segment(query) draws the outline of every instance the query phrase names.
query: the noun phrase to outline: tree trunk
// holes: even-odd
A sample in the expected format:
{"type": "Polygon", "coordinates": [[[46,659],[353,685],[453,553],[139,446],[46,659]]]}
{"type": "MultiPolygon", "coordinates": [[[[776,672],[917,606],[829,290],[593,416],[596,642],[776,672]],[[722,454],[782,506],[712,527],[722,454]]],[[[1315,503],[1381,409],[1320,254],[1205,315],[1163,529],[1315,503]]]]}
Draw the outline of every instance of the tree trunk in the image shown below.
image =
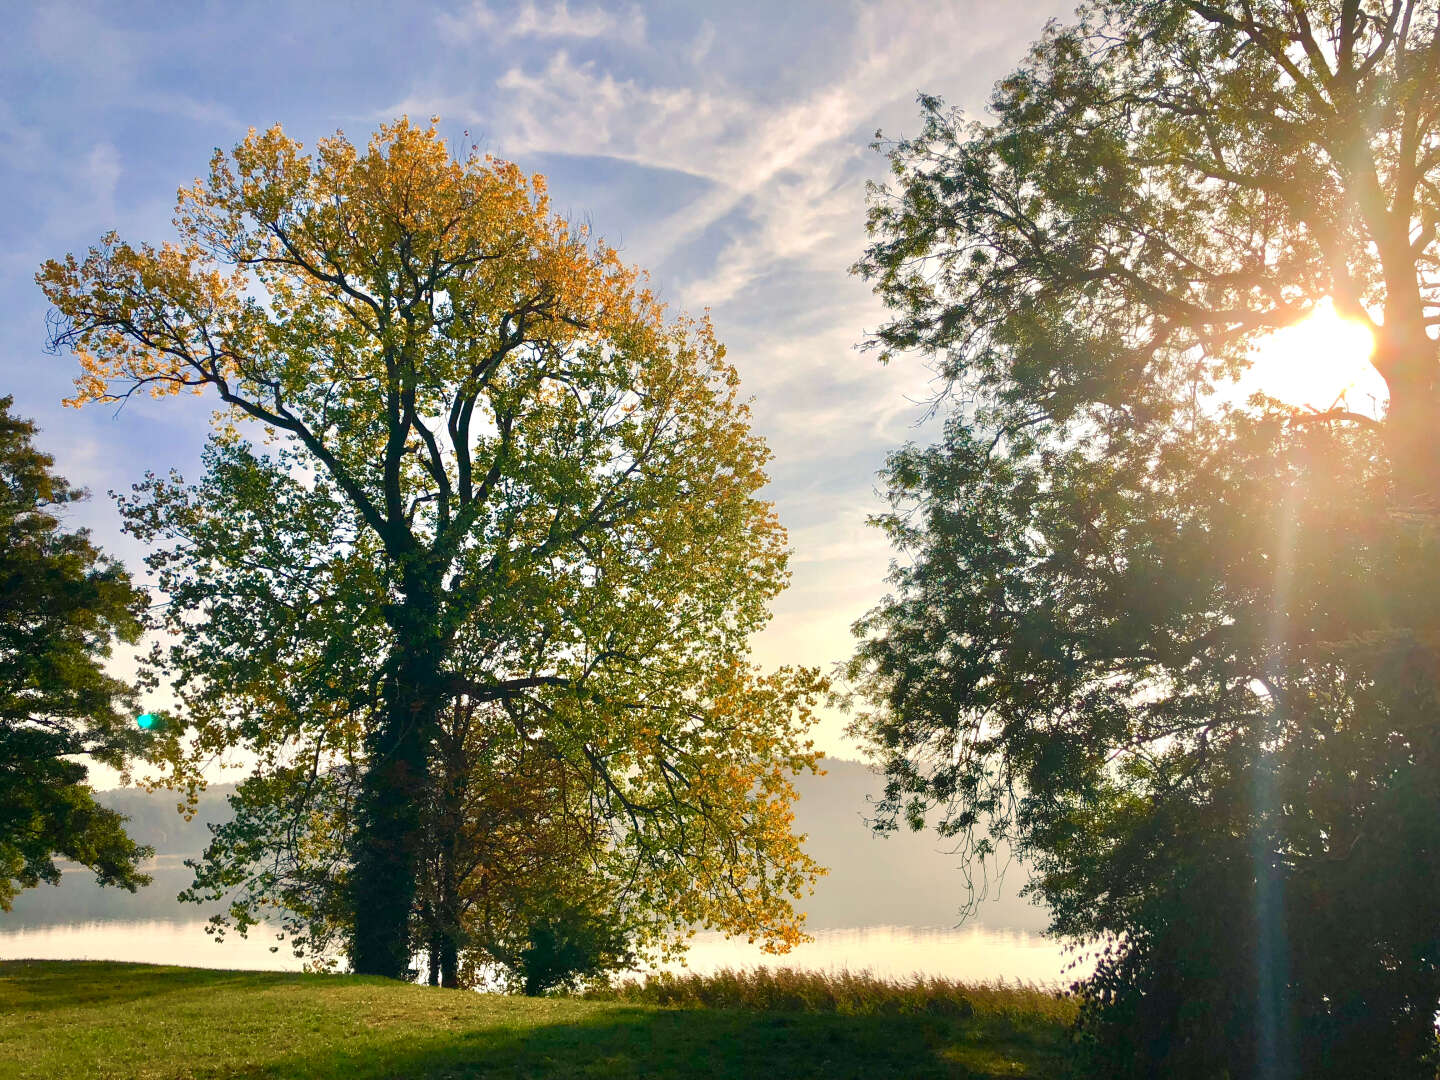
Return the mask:
{"type": "Polygon", "coordinates": [[[1423,513],[1440,511],[1440,346],[1428,336],[1419,317],[1405,318],[1387,311],[1387,322],[1380,335],[1372,361],[1385,380],[1390,398],[1384,421],[1397,509],[1423,513]]]}
{"type": "Polygon", "coordinates": [[[1390,381],[1391,402],[1385,420],[1388,449],[1394,481],[1397,509],[1428,514],[1440,510],[1440,400],[1433,379],[1422,380],[1395,379],[1390,381]]]}
{"type": "Polygon", "coordinates": [[[416,865],[421,816],[418,797],[427,776],[423,737],[423,703],[406,701],[403,717],[392,714],[368,742],[371,765],[362,781],[352,883],[355,924],[353,967],[356,973],[403,978],[410,961],[409,920],[416,889],[416,865]]]}
{"type": "Polygon", "coordinates": [[[458,973],[458,945],[455,934],[451,932],[443,935],[440,942],[440,958],[441,985],[446,988],[460,989],[458,973]]]}
{"type": "Polygon", "coordinates": [[[458,960],[461,933],[460,918],[461,905],[457,867],[459,834],[463,824],[462,794],[466,777],[458,774],[464,763],[463,753],[457,753],[447,764],[445,811],[442,822],[447,834],[442,838],[442,856],[440,860],[439,901],[440,905],[442,986],[459,989],[458,960]]]}
{"type": "Polygon", "coordinates": [[[379,726],[367,737],[368,768],[362,780],[357,810],[352,897],[355,923],[352,964],[355,973],[404,979],[411,962],[410,919],[415,898],[430,750],[436,730],[440,700],[439,675],[442,652],[438,621],[438,588],[423,585],[406,587],[406,602],[391,613],[391,625],[397,637],[387,689],[388,707],[379,726]]]}

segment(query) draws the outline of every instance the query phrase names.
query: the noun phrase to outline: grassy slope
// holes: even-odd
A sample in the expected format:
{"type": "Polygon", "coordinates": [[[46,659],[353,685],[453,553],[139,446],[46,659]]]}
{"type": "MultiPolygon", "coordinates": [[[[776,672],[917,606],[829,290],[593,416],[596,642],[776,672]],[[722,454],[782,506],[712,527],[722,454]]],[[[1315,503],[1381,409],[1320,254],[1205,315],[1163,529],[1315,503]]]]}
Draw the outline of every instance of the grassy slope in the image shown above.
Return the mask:
{"type": "Polygon", "coordinates": [[[1055,1076],[1063,1049],[1063,1023],[1058,1015],[976,1006],[972,1016],[876,1015],[665,1007],[609,1001],[518,998],[405,986],[370,978],[225,971],[110,963],[17,961],[0,963],[0,1077],[164,1078],[263,1077],[350,1080],[530,1077],[757,1077],[885,1078],[1055,1076]]]}

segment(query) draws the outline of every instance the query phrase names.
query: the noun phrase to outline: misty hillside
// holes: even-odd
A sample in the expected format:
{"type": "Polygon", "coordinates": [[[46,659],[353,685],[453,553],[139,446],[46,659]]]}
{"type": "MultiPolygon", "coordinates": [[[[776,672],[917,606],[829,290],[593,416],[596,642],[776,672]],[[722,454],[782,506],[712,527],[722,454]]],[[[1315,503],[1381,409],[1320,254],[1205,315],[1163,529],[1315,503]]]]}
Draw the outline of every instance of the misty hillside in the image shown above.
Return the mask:
{"type": "MultiPolygon", "coordinates": [[[[811,930],[879,925],[942,927],[954,925],[966,896],[965,878],[957,857],[944,851],[944,842],[930,833],[875,836],[863,821],[871,811],[866,798],[879,792],[880,780],[862,764],[839,759],[825,759],[826,776],[803,776],[797,781],[796,830],[807,835],[806,850],[830,871],[803,904],[811,930]]],[[[155,883],[136,894],[97,887],[87,870],[68,871],[58,887],[43,885],[18,895],[11,913],[0,912],[0,930],[74,922],[141,919],[184,921],[208,916],[210,910],[176,902],[175,895],[192,880],[182,860],[200,854],[209,837],[206,825],[229,817],[225,797],[234,786],[216,785],[203,793],[196,816],[187,823],[177,811],[175,793],[119,789],[99,793],[98,800],[130,817],[129,834],[158,852],[150,872],[155,883]]],[[[1045,912],[1015,897],[1025,880],[1023,867],[1010,866],[999,900],[983,902],[974,919],[989,928],[1043,930],[1045,912]]]]}

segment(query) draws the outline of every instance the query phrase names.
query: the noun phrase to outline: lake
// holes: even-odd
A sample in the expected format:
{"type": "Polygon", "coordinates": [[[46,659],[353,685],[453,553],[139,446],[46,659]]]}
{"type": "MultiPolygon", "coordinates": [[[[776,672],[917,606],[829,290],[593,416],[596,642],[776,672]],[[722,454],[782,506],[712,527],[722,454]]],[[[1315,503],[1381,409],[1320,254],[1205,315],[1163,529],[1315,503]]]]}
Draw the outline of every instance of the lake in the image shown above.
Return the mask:
{"type": "MultiPolygon", "coordinates": [[[[1073,958],[1057,942],[1030,932],[990,928],[976,924],[956,929],[897,926],[816,929],[813,940],[778,958],[741,939],[727,939],[718,933],[702,932],[693,937],[686,967],[704,973],[727,967],[785,966],[824,970],[868,970],[883,977],[902,978],[920,973],[972,981],[1019,981],[1059,985],[1075,977],[1068,969],[1073,958]]],[[[97,959],[236,969],[300,970],[301,965],[273,935],[257,927],[246,940],[233,936],[218,944],[204,933],[204,921],[115,920],[89,923],[29,926],[0,932],[0,959],[97,959]]]]}
{"type": "MultiPolygon", "coordinates": [[[[1023,865],[1009,862],[981,871],[928,832],[876,836],[865,819],[879,779],[860,763],[827,759],[825,775],[798,778],[795,831],[806,835],[805,848],[828,872],[799,903],[815,940],[777,958],[748,943],[705,932],[694,937],[687,966],[702,972],[724,967],[787,966],[815,969],[869,970],[878,975],[903,978],[918,973],[970,980],[1000,980],[1060,984],[1073,981],[1072,957],[1059,943],[1042,935],[1049,916],[1020,895],[1029,879],[1023,865]],[[975,894],[987,897],[960,926],[961,911],[975,894]]],[[[210,833],[205,823],[226,816],[225,787],[209,790],[195,819],[186,822],[176,814],[174,795],[126,790],[101,793],[101,799],[130,817],[132,833],[161,853],[146,865],[154,883],[136,893],[96,887],[89,872],[69,867],[58,886],[44,885],[20,892],[10,913],[0,912],[0,959],[107,959],[228,968],[298,969],[285,943],[258,927],[248,940],[231,937],[219,945],[204,933],[205,917],[214,909],[179,903],[175,896],[193,880],[184,854],[201,851],[210,833]]]]}

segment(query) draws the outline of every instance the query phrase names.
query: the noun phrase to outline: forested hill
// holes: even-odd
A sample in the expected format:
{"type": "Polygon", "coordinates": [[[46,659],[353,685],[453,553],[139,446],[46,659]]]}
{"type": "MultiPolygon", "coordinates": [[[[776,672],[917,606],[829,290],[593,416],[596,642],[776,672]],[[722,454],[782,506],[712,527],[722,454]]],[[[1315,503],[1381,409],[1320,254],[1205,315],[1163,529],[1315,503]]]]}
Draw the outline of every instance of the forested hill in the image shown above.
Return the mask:
{"type": "Polygon", "coordinates": [[[130,819],[126,830],[137,842],[153,847],[157,854],[192,856],[202,851],[209,839],[208,823],[228,820],[230,816],[227,797],[236,787],[232,784],[214,785],[200,794],[196,815],[188,821],[179,811],[180,795],[166,791],[150,793],[136,788],[111,789],[98,793],[98,801],[107,807],[118,811],[130,819]]]}
{"type": "MultiPolygon", "coordinates": [[[[802,776],[797,782],[796,829],[808,836],[805,848],[830,872],[804,904],[811,930],[878,925],[943,927],[954,925],[966,896],[966,880],[957,857],[944,851],[933,832],[876,837],[864,823],[871,810],[866,798],[878,793],[880,781],[865,765],[840,759],[825,759],[825,776],[802,776]]],[[[170,792],[149,793],[133,788],[100,792],[98,800],[130,817],[129,832],[139,842],[153,846],[158,856],[149,870],[155,883],[136,894],[97,887],[87,870],[69,870],[58,887],[43,885],[18,895],[11,913],[0,913],[0,929],[113,919],[188,920],[207,916],[210,910],[176,902],[175,895],[191,882],[191,874],[182,862],[201,853],[209,838],[208,823],[225,820],[230,812],[225,798],[234,785],[215,785],[202,794],[197,813],[187,822],[177,811],[178,796],[170,792]]],[[[975,919],[988,927],[1039,930],[1046,924],[1044,912],[1015,897],[1025,880],[1023,867],[1011,866],[997,900],[981,904],[975,919]]]]}

